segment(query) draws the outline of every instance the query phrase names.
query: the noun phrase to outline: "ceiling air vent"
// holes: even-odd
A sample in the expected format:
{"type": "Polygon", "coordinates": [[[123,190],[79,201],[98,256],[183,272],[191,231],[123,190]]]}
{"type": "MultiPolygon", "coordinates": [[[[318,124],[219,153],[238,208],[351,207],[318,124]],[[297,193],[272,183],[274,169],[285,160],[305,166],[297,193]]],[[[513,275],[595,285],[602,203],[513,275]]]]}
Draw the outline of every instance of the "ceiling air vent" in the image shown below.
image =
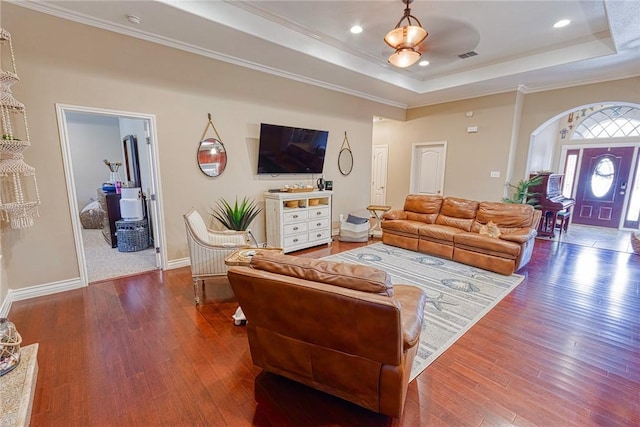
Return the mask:
{"type": "Polygon", "coordinates": [[[478,53],[474,51],[471,51],[467,52],[459,55],[458,54],[459,58],[463,59],[475,56],[479,55],[478,54],[478,53]]]}

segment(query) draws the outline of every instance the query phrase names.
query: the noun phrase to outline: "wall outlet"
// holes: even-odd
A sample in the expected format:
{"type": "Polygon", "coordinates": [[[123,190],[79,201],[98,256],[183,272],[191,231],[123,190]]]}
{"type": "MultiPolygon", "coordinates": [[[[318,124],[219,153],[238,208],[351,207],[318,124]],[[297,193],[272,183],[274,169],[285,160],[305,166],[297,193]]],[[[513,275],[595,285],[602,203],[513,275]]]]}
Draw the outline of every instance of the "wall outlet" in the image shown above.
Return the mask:
{"type": "Polygon", "coordinates": [[[500,176],[500,172],[498,171],[491,171],[490,173],[490,177],[493,178],[499,178],[500,176]]]}
{"type": "Polygon", "coordinates": [[[467,133],[477,133],[478,131],[478,126],[471,126],[467,127],[467,133]]]}

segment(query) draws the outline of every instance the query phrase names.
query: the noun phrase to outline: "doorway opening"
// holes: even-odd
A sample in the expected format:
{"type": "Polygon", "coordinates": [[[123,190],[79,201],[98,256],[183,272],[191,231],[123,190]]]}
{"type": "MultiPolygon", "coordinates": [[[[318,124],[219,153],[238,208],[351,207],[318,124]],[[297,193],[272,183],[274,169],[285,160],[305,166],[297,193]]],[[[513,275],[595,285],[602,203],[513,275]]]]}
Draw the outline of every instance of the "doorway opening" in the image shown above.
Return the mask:
{"type": "Polygon", "coordinates": [[[571,223],[619,229],[637,229],[640,212],[640,105],[627,103],[608,103],[582,106],[561,113],[544,123],[532,134],[527,167],[528,174],[540,171],[552,171],[563,175],[562,195],[576,200],[571,217],[571,223]]]}
{"type": "Polygon", "coordinates": [[[56,106],[69,204],[81,282],[85,287],[89,283],[166,267],[166,246],[164,238],[159,182],[158,155],[155,142],[156,128],[154,115],[58,104],[56,106]],[[84,221],[87,208],[100,215],[100,221],[84,221]]]}

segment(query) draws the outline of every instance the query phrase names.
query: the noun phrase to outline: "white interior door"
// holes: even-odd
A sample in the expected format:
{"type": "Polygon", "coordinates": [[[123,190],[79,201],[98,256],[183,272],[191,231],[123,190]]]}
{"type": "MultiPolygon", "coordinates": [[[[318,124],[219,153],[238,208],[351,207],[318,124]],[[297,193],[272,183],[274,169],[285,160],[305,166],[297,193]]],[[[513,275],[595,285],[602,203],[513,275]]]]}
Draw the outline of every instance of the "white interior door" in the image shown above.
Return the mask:
{"type": "Polygon", "coordinates": [[[443,194],[444,175],[446,160],[446,142],[437,142],[433,143],[419,143],[413,144],[411,173],[410,190],[411,194],[443,194]]]}
{"type": "Polygon", "coordinates": [[[375,145],[373,149],[372,180],[371,199],[371,204],[376,205],[386,205],[386,189],[387,173],[388,151],[388,145],[375,145]]]}

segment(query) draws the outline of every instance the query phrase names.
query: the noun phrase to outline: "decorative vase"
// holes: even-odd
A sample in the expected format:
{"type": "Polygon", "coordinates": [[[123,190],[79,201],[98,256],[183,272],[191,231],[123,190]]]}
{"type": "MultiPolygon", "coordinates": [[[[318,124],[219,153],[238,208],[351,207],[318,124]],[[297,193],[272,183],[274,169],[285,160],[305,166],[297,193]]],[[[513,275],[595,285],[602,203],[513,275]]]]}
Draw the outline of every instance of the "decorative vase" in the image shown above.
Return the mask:
{"type": "Polygon", "coordinates": [[[22,341],[20,334],[16,331],[15,325],[6,318],[0,318],[0,377],[14,369],[19,364],[20,358],[20,344],[22,341]]]}

